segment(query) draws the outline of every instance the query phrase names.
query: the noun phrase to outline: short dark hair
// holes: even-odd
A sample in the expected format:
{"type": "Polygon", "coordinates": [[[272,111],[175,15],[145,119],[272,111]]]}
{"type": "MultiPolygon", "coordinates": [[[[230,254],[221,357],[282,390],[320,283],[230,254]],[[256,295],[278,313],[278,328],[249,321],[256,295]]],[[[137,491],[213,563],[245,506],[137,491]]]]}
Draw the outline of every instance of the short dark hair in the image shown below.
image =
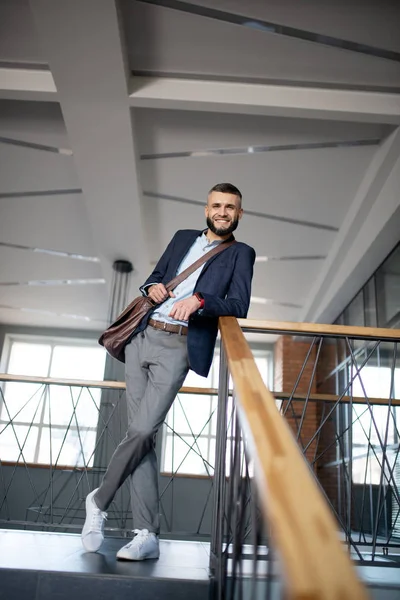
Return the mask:
{"type": "Polygon", "coordinates": [[[215,185],[214,185],[209,192],[209,194],[215,191],[216,192],[227,193],[235,195],[239,197],[240,203],[241,206],[242,197],[241,193],[237,187],[230,183],[219,183],[215,185]]]}

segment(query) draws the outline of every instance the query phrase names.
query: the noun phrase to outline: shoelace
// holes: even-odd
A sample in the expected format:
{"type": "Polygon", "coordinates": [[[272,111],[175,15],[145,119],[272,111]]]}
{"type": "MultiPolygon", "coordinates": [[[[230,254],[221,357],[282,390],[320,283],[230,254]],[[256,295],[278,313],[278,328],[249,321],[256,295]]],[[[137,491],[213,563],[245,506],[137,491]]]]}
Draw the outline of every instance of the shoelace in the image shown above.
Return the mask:
{"type": "Polygon", "coordinates": [[[104,521],[107,520],[107,513],[102,511],[99,509],[93,511],[91,527],[92,530],[102,531],[103,525],[104,525],[104,521]]]}
{"type": "Polygon", "coordinates": [[[135,529],[134,531],[133,529],[134,536],[133,540],[129,543],[128,543],[126,547],[129,548],[134,544],[136,545],[138,542],[140,548],[143,544],[147,536],[149,536],[149,532],[146,530],[141,530],[135,529]]]}

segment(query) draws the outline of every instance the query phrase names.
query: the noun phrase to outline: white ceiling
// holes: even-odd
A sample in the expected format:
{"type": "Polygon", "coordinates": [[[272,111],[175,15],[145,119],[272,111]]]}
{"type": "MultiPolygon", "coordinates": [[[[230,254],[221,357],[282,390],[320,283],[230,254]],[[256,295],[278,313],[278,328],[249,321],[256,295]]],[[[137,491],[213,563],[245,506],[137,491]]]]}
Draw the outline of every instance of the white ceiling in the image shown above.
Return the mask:
{"type": "MultiPolygon", "coordinates": [[[[376,6],[365,14],[365,0],[351,1],[349,11],[342,7],[342,16],[336,19],[336,25],[327,23],[327,16],[337,13],[336,3],[325,0],[325,13],[319,10],[319,20],[313,10],[321,4],[318,0],[302,2],[302,10],[298,11],[299,0],[285,0],[280,3],[284,10],[277,10],[278,3],[256,1],[240,2],[227,0],[223,2],[199,1],[181,4],[210,7],[210,17],[205,17],[183,11],[145,3],[124,0],[122,4],[130,67],[137,72],[180,74],[203,76],[284,80],[295,82],[315,82],[385,86],[400,86],[400,74],[397,62],[357,52],[344,52],[334,47],[320,44],[317,51],[314,44],[302,39],[279,35],[253,27],[235,25],[212,17],[214,9],[242,14],[255,14],[259,19],[301,29],[318,34],[328,35],[358,43],[365,43],[400,52],[399,34],[400,8],[393,2],[370,2],[376,6]],[[354,14],[351,25],[346,23],[350,12],[354,14]],[[308,4],[308,19],[301,15],[308,4]],[[367,30],[378,31],[376,38],[367,30]],[[296,12],[300,12],[300,19],[295,19],[296,12]]],[[[165,4],[180,5],[177,1],[165,4]]]]}
{"type": "Polygon", "coordinates": [[[400,201],[396,184],[400,171],[400,4],[388,1],[334,3],[327,0],[267,2],[259,0],[123,1],[116,6],[114,0],[0,0],[0,323],[100,330],[105,325],[112,282],[112,263],[119,258],[133,262],[130,296],[134,295],[177,228],[203,228],[206,193],[216,182],[231,181],[242,190],[245,213],[236,237],[255,247],[257,253],[250,318],[264,319],[332,321],[400,238],[400,201]]]}

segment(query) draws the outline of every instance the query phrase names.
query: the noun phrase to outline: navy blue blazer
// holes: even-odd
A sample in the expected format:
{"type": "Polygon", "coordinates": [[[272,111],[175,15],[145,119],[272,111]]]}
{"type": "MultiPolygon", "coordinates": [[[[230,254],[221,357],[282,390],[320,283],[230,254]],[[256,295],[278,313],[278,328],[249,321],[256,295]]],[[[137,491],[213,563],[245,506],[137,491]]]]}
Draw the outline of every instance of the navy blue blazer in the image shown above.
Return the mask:
{"type": "MultiPolygon", "coordinates": [[[[246,318],[250,302],[251,284],[255,259],[255,252],[253,248],[241,242],[237,242],[225,250],[211,258],[206,262],[196,284],[194,292],[200,292],[203,296],[205,301],[204,308],[199,312],[195,313],[189,318],[187,343],[190,368],[202,376],[207,377],[212,362],[215,343],[218,331],[218,316],[234,316],[238,318],[246,318]]],[[[152,273],[141,288],[142,292],[150,283],[161,283],[166,284],[175,277],[179,266],[197,237],[203,232],[196,230],[180,230],[173,237],[152,273]]],[[[145,328],[150,317],[150,312],[143,320],[135,332],[136,335],[145,328]]]]}

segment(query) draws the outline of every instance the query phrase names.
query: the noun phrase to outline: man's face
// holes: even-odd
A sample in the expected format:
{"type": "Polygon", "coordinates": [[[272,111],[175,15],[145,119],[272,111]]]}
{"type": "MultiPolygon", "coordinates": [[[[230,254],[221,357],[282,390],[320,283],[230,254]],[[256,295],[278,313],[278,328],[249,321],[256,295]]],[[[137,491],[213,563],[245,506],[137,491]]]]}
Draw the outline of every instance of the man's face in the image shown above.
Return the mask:
{"type": "Polygon", "coordinates": [[[238,227],[238,221],[242,218],[243,210],[240,206],[240,201],[239,197],[233,194],[213,191],[209,194],[207,204],[205,208],[205,213],[208,228],[215,234],[219,236],[224,236],[229,235],[238,227]]]}

